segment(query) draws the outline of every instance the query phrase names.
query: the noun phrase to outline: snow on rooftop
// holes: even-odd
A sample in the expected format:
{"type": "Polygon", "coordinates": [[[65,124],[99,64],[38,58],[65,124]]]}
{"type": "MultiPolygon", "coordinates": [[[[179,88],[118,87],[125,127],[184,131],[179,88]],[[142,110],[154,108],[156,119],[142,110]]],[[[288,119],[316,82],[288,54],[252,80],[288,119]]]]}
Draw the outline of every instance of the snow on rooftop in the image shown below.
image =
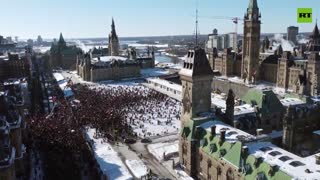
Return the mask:
{"type": "Polygon", "coordinates": [[[174,83],[173,82],[158,78],[147,78],[146,80],[150,83],[155,83],[159,85],[162,85],[168,88],[175,90],[179,92],[182,92],[182,86],[178,84],[174,83]]]}
{"type": "Polygon", "coordinates": [[[61,73],[53,73],[53,75],[57,82],[58,82],[65,79],[61,73]]]}
{"type": "MultiPolygon", "coordinates": [[[[242,104],[244,105],[235,106],[234,109],[234,116],[238,116],[248,114],[253,114],[255,113],[255,109],[249,104],[242,104]]],[[[217,106],[217,107],[221,108],[222,112],[225,112],[226,108],[226,103],[225,96],[221,94],[216,94],[212,93],[211,100],[213,105],[217,106]]]]}
{"type": "Polygon", "coordinates": [[[154,46],[152,47],[163,48],[168,48],[169,45],[167,44],[142,44],[136,43],[132,43],[127,45],[130,47],[142,48],[151,47],[154,46]]]}
{"type": "Polygon", "coordinates": [[[242,115],[247,114],[254,114],[255,112],[254,106],[253,108],[250,104],[242,104],[244,105],[236,106],[234,108],[234,116],[242,115]]]}
{"type": "Polygon", "coordinates": [[[167,63],[161,62],[160,64],[159,62],[155,64],[157,64],[157,67],[165,68],[176,69],[178,70],[182,68],[182,65],[181,64],[167,63]]]}
{"type": "Polygon", "coordinates": [[[147,69],[141,69],[140,74],[141,72],[142,77],[146,78],[147,77],[153,77],[167,75],[171,73],[167,70],[166,70],[159,68],[149,68],[147,69]]]}
{"type": "Polygon", "coordinates": [[[133,178],[129,172],[125,165],[116,151],[114,151],[111,145],[102,141],[104,140],[100,138],[94,138],[95,134],[95,130],[93,129],[89,129],[86,133],[88,139],[92,141],[93,141],[93,145],[94,155],[103,173],[104,174],[108,176],[108,179],[117,180],[124,180],[133,179],[133,178]]]}
{"type": "Polygon", "coordinates": [[[179,143],[179,141],[173,141],[175,142],[160,143],[152,144],[148,145],[148,151],[156,157],[159,161],[163,160],[164,156],[163,158],[164,152],[166,156],[167,155],[174,153],[178,153],[179,143]]]}
{"type": "Polygon", "coordinates": [[[296,179],[310,179],[314,180],[319,179],[320,175],[320,165],[316,165],[315,155],[304,158],[291,153],[269,142],[253,142],[255,143],[247,144],[247,146],[249,149],[249,153],[257,158],[262,157],[264,161],[271,165],[277,165],[283,171],[296,179]]]}
{"type": "Polygon", "coordinates": [[[273,139],[278,138],[283,136],[283,131],[274,131],[274,129],[271,133],[267,134],[267,135],[273,139]]]}
{"type": "Polygon", "coordinates": [[[193,178],[188,175],[185,171],[179,168],[176,168],[175,171],[179,178],[179,180],[195,180],[193,178]]]}
{"type": "MultiPolygon", "coordinates": [[[[101,56],[100,59],[100,61],[105,62],[110,62],[114,60],[126,61],[127,59],[128,58],[117,56],[101,56]]],[[[93,58],[94,61],[99,61],[99,59],[97,58],[93,58]]]]}
{"type": "Polygon", "coordinates": [[[217,106],[219,108],[225,109],[226,107],[226,101],[225,99],[226,97],[220,94],[214,94],[212,93],[211,97],[211,101],[213,105],[217,106]]]}
{"type": "Polygon", "coordinates": [[[139,179],[147,175],[148,173],[148,169],[144,163],[142,162],[144,161],[138,160],[125,160],[126,164],[135,177],[139,179]]]}
{"type": "Polygon", "coordinates": [[[256,137],[245,132],[230,126],[220,121],[210,121],[206,123],[200,125],[201,128],[205,129],[210,132],[212,126],[216,126],[216,134],[219,135],[220,135],[220,130],[226,130],[225,139],[227,141],[232,143],[238,141],[248,141],[257,139],[255,138],[256,137]]]}
{"type": "Polygon", "coordinates": [[[290,106],[294,106],[299,105],[306,104],[305,102],[297,98],[284,98],[286,99],[282,99],[279,101],[283,104],[282,105],[287,107],[290,106]]]}

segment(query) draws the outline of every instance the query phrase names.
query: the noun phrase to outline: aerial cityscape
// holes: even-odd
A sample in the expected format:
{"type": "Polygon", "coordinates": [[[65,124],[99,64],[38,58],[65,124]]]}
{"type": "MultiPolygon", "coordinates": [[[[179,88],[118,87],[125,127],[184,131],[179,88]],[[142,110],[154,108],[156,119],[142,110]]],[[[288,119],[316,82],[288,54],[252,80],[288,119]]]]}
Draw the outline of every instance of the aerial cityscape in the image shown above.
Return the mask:
{"type": "Polygon", "coordinates": [[[320,180],[320,34],[317,19],[320,15],[320,3],[309,0],[299,2],[286,0],[279,1],[246,0],[218,2],[207,0],[180,0],[146,1],[120,0],[116,2],[95,0],[89,1],[80,0],[76,2],[34,0],[29,2],[13,0],[1,3],[4,7],[0,14],[4,18],[0,32],[0,180],[193,180],[320,180]],[[13,14],[12,7],[17,13],[13,14]]]}

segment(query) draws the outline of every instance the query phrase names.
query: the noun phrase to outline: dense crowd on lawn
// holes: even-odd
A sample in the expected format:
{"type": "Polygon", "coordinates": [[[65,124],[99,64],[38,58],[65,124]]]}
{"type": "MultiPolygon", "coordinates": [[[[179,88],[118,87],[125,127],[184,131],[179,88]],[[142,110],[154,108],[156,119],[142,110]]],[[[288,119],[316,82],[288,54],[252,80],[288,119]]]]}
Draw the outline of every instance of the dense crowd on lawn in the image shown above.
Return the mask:
{"type": "MultiPolygon", "coordinates": [[[[31,133],[34,139],[48,143],[59,144],[65,147],[75,150],[80,150],[86,145],[84,136],[83,136],[85,128],[96,128],[96,135],[110,141],[115,141],[127,137],[154,135],[143,124],[148,123],[174,128],[178,131],[178,126],[171,123],[179,118],[179,106],[181,105],[174,100],[160,93],[141,86],[125,86],[89,85],[79,84],[73,86],[75,96],[75,100],[66,100],[62,98],[58,98],[54,109],[49,115],[37,115],[32,117],[29,122],[31,133]],[[140,130],[134,130],[140,128],[140,130]]],[[[166,133],[165,128],[162,133],[166,133]]]]}

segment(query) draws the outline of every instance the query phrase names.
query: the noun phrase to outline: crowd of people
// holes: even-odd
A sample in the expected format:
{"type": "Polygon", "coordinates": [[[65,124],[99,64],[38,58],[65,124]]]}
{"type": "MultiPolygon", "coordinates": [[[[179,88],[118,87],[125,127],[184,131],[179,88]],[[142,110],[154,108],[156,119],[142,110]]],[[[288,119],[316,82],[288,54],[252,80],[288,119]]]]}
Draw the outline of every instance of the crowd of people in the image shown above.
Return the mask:
{"type": "Polygon", "coordinates": [[[38,140],[48,143],[56,144],[77,151],[83,149],[86,144],[84,134],[85,128],[95,128],[97,136],[101,137],[108,141],[116,141],[130,137],[142,137],[160,135],[167,133],[178,132],[180,111],[180,103],[175,100],[148,88],[141,86],[128,86],[118,85],[119,86],[78,84],[73,86],[76,100],[68,101],[62,98],[58,99],[52,113],[48,115],[37,115],[32,117],[29,122],[33,137],[38,140]]]}

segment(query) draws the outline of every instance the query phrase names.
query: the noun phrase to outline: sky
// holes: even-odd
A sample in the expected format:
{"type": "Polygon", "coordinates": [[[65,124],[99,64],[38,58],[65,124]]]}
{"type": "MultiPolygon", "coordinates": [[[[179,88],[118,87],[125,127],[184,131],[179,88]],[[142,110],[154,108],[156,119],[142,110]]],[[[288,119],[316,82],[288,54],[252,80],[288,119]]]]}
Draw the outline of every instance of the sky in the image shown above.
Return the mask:
{"type": "MultiPolygon", "coordinates": [[[[82,38],[107,37],[110,31],[111,18],[114,17],[118,36],[123,37],[149,36],[180,35],[194,34],[195,30],[195,10],[197,6],[199,10],[199,28],[201,34],[210,34],[214,28],[217,28],[219,33],[227,33],[235,31],[235,27],[231,20],[223,19],[207,18],[220,16],[229,17],[243,17],[250,0],[1,0],[0,5],[1,5],[0,16],[1,22],[0,35],[7,36],[17,36],[24,39],[29,38],[35,39],[39,34],[44,38],[58,38],[60,32],[62,32],[65,38],[82,38]]],[[[286,32],[286,27],[292,25],[299,26],[301,32],[308,32],[312,31],[316,18],[320,19],[320,0],[258,0],[258,5],[260,9],[262,17],[262,26],[261,28],[263,33],[273,33],[286,32]],[[297,8],[313,8],[313,17],[314,23],[310,24],[297,24],[297,8]]],[[[243,28],[242,23],[239,23],[238,32],[242,34],[243,28]]]]}

